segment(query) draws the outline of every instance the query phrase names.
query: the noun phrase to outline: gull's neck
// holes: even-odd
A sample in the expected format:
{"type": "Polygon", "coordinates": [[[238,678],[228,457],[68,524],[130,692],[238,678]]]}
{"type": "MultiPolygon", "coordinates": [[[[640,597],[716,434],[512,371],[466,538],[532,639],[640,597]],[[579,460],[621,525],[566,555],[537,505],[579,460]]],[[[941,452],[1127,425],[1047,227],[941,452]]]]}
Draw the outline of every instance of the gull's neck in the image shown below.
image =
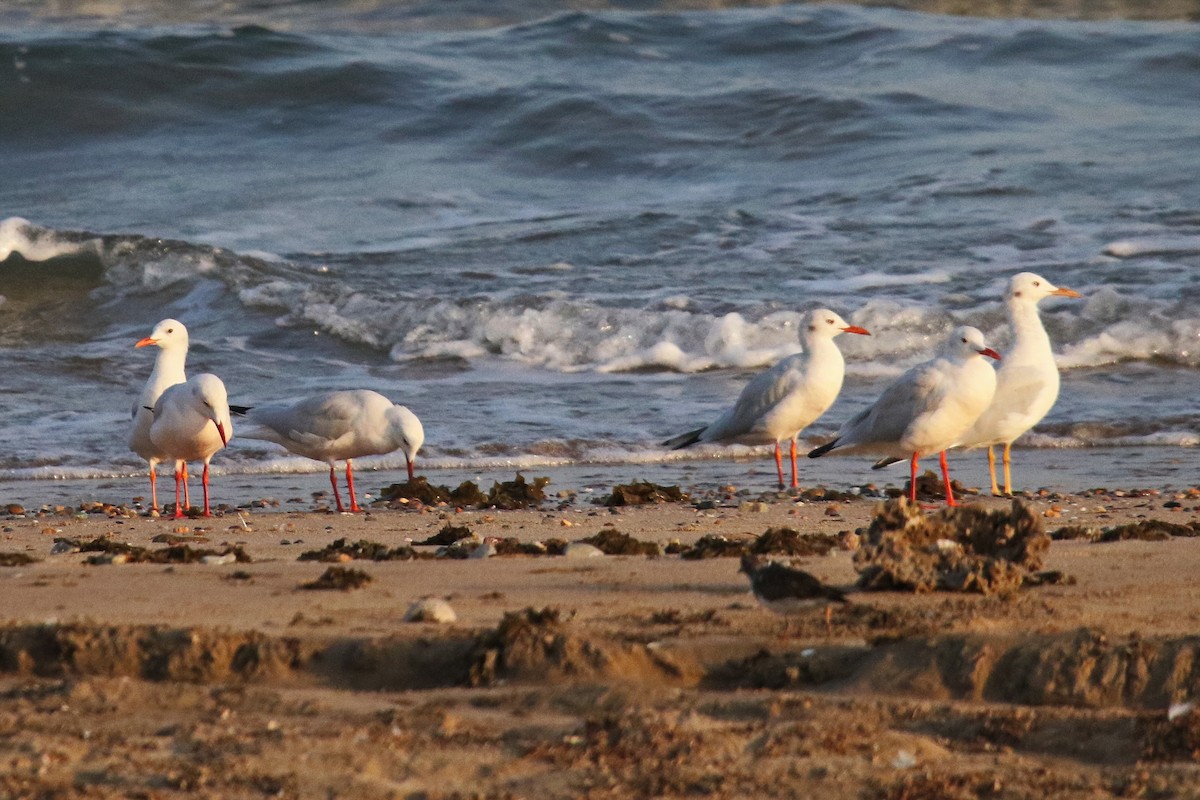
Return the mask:
{"type": "Polygon", "coordinates": [[[164,387],[186,382],[185,365],[187,353],[187,348],[172,347],[174,348],[160,348],[149,381],[150,383],[164,387]]]}
{"type": "MultiPolygon", "coordinates": [[[[1041,320],[1036,302],[1010,300],[1008,305],[1014,336],[1011,357],[1018,358],[1028,354],[1036,356],[1051,353],[1050,341],[1041,320]]],[[[1010,358],[1010,354],[1006,354],[1006,360],[1010,358]]]]}

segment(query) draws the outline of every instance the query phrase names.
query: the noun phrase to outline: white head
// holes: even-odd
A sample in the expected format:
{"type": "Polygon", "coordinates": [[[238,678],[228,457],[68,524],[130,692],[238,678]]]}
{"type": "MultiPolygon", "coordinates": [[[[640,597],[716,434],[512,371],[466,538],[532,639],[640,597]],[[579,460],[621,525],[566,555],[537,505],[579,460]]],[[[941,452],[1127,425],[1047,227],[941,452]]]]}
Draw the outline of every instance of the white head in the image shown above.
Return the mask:
{"type": "Polygon", "coordinates": [[[1051,296],[1059,296],[1077,298],[1081,296],[1078,292],[1064,287],[1057,287],[1039,275],[1029,272],[1022,272],[1011,278],[1006,300],[1011,304],[1018,303],[1030,303],[1035,305],[1044,298],[1051,296]]]}
{"type": "Polygon", "coordinates": [[[843,333],[851,333],[863,335],[870,335],[869,331],[861,327],[851,325],[836,313],[828,309],[820,308],[808,312],[804,317],[802,324],[802,339],[806,340],[821,339],[831,339],[843,333]]]}
{"type": "Polygon", "coordinates": [[[166,319],[159,322],[148,337],[143,338],[136,343],[134,347],[156,346],[164,350],[181,350],[186,352],[189,342],[187,329],[182,323],[173,319],[166,319]]]}
{"type": "Polygon", "coordinates": [[[214,422],[224,446],[233,435],[233,431],[226,388],[221,379],[209,372],[194,376],[188,383],[193,407],[197,412],[214,422]]]}
{"type": "Polygon", "coordinates": [[[406,459],[409,478],[410,482],[414,476],[414,462],[417,454],[424,442],[425,436],[422,424],[417,416],[404,406],[394,404],[387,412],[389,427],[389,434],[397,449],[401,450],[406,459]]]}
{"type": "Polygon", "coordinates": [[[985,356],[999,361],[1001,357],[999,353],[987,346],[982,332],[971,326],[961,326],[952,331],[944,346],[944,353],[960,360],[981,356],[985,356]]]}

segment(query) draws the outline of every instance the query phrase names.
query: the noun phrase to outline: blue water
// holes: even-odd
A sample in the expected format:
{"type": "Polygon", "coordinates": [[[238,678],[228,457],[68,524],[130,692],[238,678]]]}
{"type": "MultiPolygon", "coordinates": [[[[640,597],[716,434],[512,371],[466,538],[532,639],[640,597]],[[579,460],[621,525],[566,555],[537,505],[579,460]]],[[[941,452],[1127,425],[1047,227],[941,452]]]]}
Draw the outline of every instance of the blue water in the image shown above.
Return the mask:
{"type": "MultiPolygon", "coordinates": [[[[69,11],[57,4],[0,11],[0,216],[0,478],[17,496],[53,498],[67,478],[125,497],[142,465],[125,447],[128,411],[153,357],[131,346],[165,316],[183,320],[191,332],[190,370],[219,373],[237,402],[253,404],[327,387],[372,387],[407,405],[424,420],[428,441],[419,464],[436,481],[554,467],[587,481],[652,469],[656,476],[770,484],[771,465],[712,457],[752,454],[745,448],[664,453],[660,440],[713,419],[754,371],[797,349],[795,324],[804,309],[826,304],[876,335],[843,342],[849,373],[840,402],[804,436],[817,443],[957,323],[978,325],[1002,351],[1008,334],[999,295],[1010,274],[1031,269],[1085,297],[1044,303],[1043,315],[1065,373],[1059,405],[1020,445],[1074,454],[1028,456],[1046,467],[1036,478],[1070,487],[1122,482],[1121,459],[1088,454],[1127,452],[1185,484],[1200,421],[1200,186],[1194,175],[1200,136],[1200,27],[1195,22],[954,17],[894,9],[820,5],[679,10],[644,2],[635,10],[559,11],[553,6],[351,3],[228,6],[219,20],[154,2],[69,11]]],[[[262,443],[236,440],[213,464],[253,492],[254,475],[322,469],[262,443]]],[[[866,459],[803,465],[809,483],[870,481],[866,459]]],[[[399,455],[372,461],[385,470],[404,466],[399,455]]]]}

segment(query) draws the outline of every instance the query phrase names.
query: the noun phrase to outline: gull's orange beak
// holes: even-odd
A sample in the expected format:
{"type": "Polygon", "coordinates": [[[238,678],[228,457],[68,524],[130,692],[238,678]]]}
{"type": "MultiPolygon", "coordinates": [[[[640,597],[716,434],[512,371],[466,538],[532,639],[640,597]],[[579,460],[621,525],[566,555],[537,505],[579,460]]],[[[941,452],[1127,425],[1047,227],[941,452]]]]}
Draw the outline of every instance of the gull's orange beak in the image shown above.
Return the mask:
{"type": "Polygon", "coordinates": [[[1051,294],[1051,295],[1075,298],[1079,298],[1083,296],[1074,290],[1064,287],[1057,287],[1051,294]]]}
{"type": "Polygon", "coordinates": [[[219,422],[215,422],[218,432],[222,441],[222,445],[225,446],[227,445],[227,436],[224,429],[223,425],[219,422]]]}
{"type": "Polygon", "coordinates": [[[407,470],[408,474],[408,478],[410,482],[414,479],[414,466],[412,461],[406,459],[407,470]]]}
{"type": "Polygon", "coordinates": [[[981,355],[989,357],[998,361],[1001,361],[1001,356],[998,352],[991,348],[985,348],[978,351],[981,355]]]}
{"type": "Polygon", "coordinates": [[[134,346],[138,348],[157,344],[157,340],[153,338],[149,337],[145,337],[137,342],[134,346]]]}
{"type": "Polygon", "coordinates": [[[871,335],[869,331],[859,326],[851,325],[842,328],[842,332],[864,335],[871,335]]]}

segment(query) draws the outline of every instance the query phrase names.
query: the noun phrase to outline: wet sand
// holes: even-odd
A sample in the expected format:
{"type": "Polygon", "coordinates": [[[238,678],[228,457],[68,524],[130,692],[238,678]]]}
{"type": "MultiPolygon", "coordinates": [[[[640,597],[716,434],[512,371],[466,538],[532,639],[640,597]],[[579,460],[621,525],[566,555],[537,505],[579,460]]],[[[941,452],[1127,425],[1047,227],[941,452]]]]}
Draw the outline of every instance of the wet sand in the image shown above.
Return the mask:
{"type": "MultiPolygon", "coordinates": [[[[458,525],[479,537],[533,542],[576,541],[612,527],[639,540],[685,548],[712,534],[749,542],[773,526],[842,537],[868,526],[877,508],[875,500],[808,501],[714,494],[705,501],[610,509],[576,497],[552,498],[531,511],[376,508],[359,516],[297,511],[254,512],[179,522],[126,515],[117,507],[70,508],[3,520],[0,554],[32,555],[36,562],[0,568],[0,797],[753,797],[1057,797],[1200,796],[1200,727],[1189,713],[1168,721],[1168,709],[1200,692],[1199,540],[1179,533],[1154,541],[1053,541],[1043,564],[1066,580],[991,596],[964,593],[858,592],[826,622],[819,606],[785,621],[757,604],[735,557],[506,555],[482,559],[300,560],[340,539],[400,549],[458,525]],[[73,552],[69,544],[104,538],[155,551],[182,544],[211,551],[208,563],[133,563],[113,553],[73,552]],[[332,567],[366,572],[367,585],[347,591],[302,589],[332,567]],[[444,599],[458,617],[450,623],[404,621],[410,605],[424,596],[444,599]]],[[[1141,491],[1028,497],[1049,532],[1071,525],[1096,530],[1149,519],[1184,525],[1200,517],[1200,492],[1141,491]]],[[[820,579],[848,589],[857,578],[850,549],[801,560],[820,579]]],[[[972,497],[987,509],[1007,509],[1009,500],[972,497]]]]}

